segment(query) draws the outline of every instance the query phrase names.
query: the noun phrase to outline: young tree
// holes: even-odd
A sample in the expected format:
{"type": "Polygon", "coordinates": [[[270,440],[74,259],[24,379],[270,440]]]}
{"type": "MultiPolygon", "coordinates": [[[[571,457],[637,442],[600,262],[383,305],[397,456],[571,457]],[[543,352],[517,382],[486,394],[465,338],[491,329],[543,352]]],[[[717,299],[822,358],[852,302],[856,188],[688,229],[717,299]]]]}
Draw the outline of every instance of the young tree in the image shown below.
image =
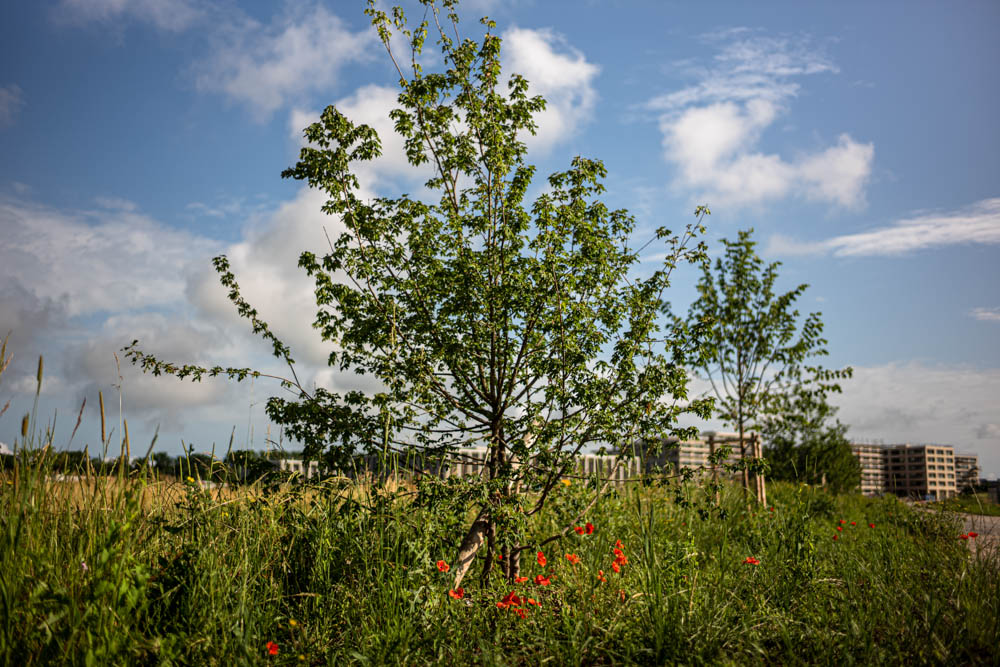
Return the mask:
{"type": "Polygon", "coordinates": [[[836,493],[847,492],[857,488],[861,480],[861,468],[845,436],[847,427],[834,418],[837,410],[827,402],[826,391],[810,383],[796,387],[787,393],[778,394],[769,411],[761,421],[761,431],[766,444],[766,454],[771,478],[776,479],[825,485],[836,493]]]}
{"type": "MultiPolygon", "coordinates": [[[[424,202],[408,195],[362,199],[353,166],[379,156],[382,143],[372,127],[354,124],[331,105],[304,133],[310,144],[283,176],[302,180],[330,196],[322,210],[340,219],[345,230],[322,257],[304,251],[298,264],[315,280],[318,311],[314,325],[332,348],[328,364],[342,371],[373,375],[383,387],[374,394],[303,389],[289,351],[242,296],[225,256],[214,263],[238,310],[288,364],[293,376],[281,380],[299,394],[297,400],[270,398],[267,414],[305,445],[306,454],[345,467],[360,453],[461,456],[460,447],[483,443],[488,449],[485,476],[459,485],[427,485],[437,501],[446,496],[461,517],[473,506],[476,514],[452,565],[456,588],[485,543],[484,577],[501,554],[507,578],[518,577],[519,553],[566,534],[572,524],[551,536],[529,536],[523,531],[524,517],[541,511],[562,477],[575,473],[577,455],[595,443],[623,450],[638,438],[690,437],[690,429],[677,428],[677,417],[685,411],[707,417],[708,401],[677,405],[687,394],[683,359],[692,352],[685,338],[658,336],[663,293],[678,262],[703,260],[704,247],[696,241],[705,210],[677,237],[661,227],[654,237],[667,243],[667,260],[647,278],[629,277],[639,255],[629,244],[635,221],[625,210],[609,210],[599,199],[606,170],[601,162],[577,156],[568,170],[550,175],[547,189],[527,208],[524,200],[536,170],[526,160],[525,135],[535,131],[533,116],[544,108],[544,99],[528,95],[529,83],[516,73],[503,80],[500,63],[501,41],[488,19],[481,42],[461,38],[453,0],[421,0],[428,11],[423,21],[412,29],[399,8],[383,13],[372,0],[366,10],[399,77],[399,107],[390,112],[412,166],[428,165],[434,174],[425,185],[440,198],[424,202]],[[425,73],[417,61],[431,31],[446,68],[442,73],[425,73]],[[410,47],[405,64],[394,50],[401,37],[410,47]]],[[[256,374],[251,369],[182,367],[161,362],[132,346],[129,357],[149,371],[198,378],[221,373],[239,379],[256,374]]]]}
{"type": "Polygon", "coordinates": [[[725,254],[716,260],[713,273],[711,265],[705,261],[698,287],[699,297],[690,307],[684,327],[689,333],[700,331],[707,343],[692,363],[710,381],[718,415],[739,433],[744,494],[748,493],[752,471],[756,499],[766,504],[766,492],[760,438],[752,437],[752,451],[748,454],[746,432],[760,429],[763,417],[796,405],[785,398],[788,392],[807,386],[811,392],[839,390],[835,381],[850,374],[850,369],[835,371],[805,365],[807,360],[827,354],[820,312],[810,313],[801,324],[794,303],[808,287],[805,283],[784,294],[776,294],[774,288],[780,263],[765,264],[756,252],[751,230],[740,231],[736,241],[723,240],[725,254]]]}

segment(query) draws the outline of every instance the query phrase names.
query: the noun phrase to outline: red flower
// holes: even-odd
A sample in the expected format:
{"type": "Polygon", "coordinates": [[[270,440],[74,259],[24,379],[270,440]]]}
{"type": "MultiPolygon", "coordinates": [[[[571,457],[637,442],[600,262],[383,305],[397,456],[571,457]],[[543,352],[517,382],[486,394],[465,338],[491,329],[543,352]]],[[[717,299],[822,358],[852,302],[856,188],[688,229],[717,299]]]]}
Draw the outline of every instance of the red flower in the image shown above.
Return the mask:
{"type": "Polygon", "coordinates": [[[967,540],[969,537],[969,535],[967,534],[963,534],[959,536],[959,539],[963,540],[967,540]]]}
{"type": "Polygon", "coordinates": [[[838,535],[834,535],[833,538],[834,541],[838,540],[838,535]]]}
{"type": "Polygon", "coordinates": [[[770,507],[769,510],[770,512],[774,512],[775,510],[775,508],[774,507],[770,507]]]}
{"type": "Polygon", "coordinates": [[[977,537],[978,537],[978,533],[969,531],[971,532],[968,533],[968,537],[974,539],[977,537]]]}
{"type": "Polygon", "coordinates": [[[449,590],[449,596],[455,599],[463,599],[464,595],[464,589],[460,587],[457,589],[449,590]]]}
{"type": "Polygon", "coordinates": [[[449,571],[450,567],[444,560],[438,560],[436,564],[439,571],[446,573],[449,571]]]}
{"type": "Polygon", "coordinates": [[[582,526],[576,526],[574,529],[577,534],[582,535],[584,534],[585,530],[586,529],[582,526]]]}
{"type": "Polygon", "coordinates": [[[544,576],[540,574],[534,578],[534,583],[537,585],[546,586],[550,585],[551,582],[550,578],[544,576]]]}
{"type": "Polygon", "coordinates": [[[521,605],[522,599],[517,595],[515,591],[510,591],[500,602],[496,603],[497,608],[504,609],[510,607],[515,608],[521,605]]]}
{"type": "Polygon", "coordinates": [[[515,577],[514,582],[518,584],[526,582],[530,579],[529,578],[525,576],[521,576],[523,577],[515,577]]]}
{"type": "Polygon", "coordinates": [[[565,558],[572,564],[577,564],[580,562],[580,558],[575,554],[565,554],[565,558]]]}
{"type": "Polygon", "coordinates": [[[851,521],[850,524],[852,526],[856,526],[856,522],[855,521],[851,521]]]}
{"type": "Polygon", "coordinates": [[[529,605],[540,606],[540,603],[532,598],[528,598],[524,601],[529,605]]]}
{"type": "Polygon", "coordinates": [[[846,524],[846,520],[841,519],[839,522],[842,525],[846,524]]]}
{"type": "Polygon", "coordinates": [[[598,580],[602,582],[607,582],[604,572],[600,569],[597,576],[598,580]]]}
{"type": "Polygon", "coordinates": [[[874,523],[870,523],[868,524],[870,528],[875,528],[875,524],[874,523]]]}
{"type": "Polygon", "coordinates": [[[516,608],[515,607],[512,611],[518,615],[521,619],[525,619],[526,617],[526,613],[524,609],[516,608]]]}
{"type": "Polygon", "coordinates": [[[757,559],[753,557],[747,557],[743,562],[744,564],[757,565],[761,562],[757,559]]]}
{"type": "Polygon", "coordinates": [[[538,550],[536,558],[538,563],[541,567],[545,567],[547,563],[547,560],[542,552],[538,550]]]}
{"type": "Polygon", "coordinates": [[[616,573],[620,573],[620,565],[618,561],[617,560],[612,563],[612,568],[616,573]]]}
{"type": "Polygon", "coordinates": [[[587,522],[585,526],[585,530],[587,535],[589,535],[593,533],[595,529],[593,524],[589,522],[587,522]]]}
{"type": "Polygon", "coordinates": [[[615,547],[618,549],[622,549],[624,548],[622,542],[621,544],[621,540],[620,539],[616,541],[615,547]]]}
{"type": "Polygon", "coordinates": [[[268,641],[266,645],[267,650],[270,656],[274,656],[278,655],[279,648],[277,644],[272,641],[268,641]]]}
{"type": "Polygon", "coordinates": [[[836,529],[839,532],[843,531],[841,526],[837,526],[836,529]]]}

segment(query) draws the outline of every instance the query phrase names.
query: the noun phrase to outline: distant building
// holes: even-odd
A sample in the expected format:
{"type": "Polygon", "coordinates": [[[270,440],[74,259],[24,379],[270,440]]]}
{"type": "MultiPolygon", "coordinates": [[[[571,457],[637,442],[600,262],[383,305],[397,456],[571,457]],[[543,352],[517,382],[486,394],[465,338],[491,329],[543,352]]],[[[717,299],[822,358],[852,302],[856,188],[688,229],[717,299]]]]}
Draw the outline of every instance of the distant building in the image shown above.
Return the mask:
{"type": "Polygon", "coordinates": [[[887,485],[886,472],[887,455],[884,446],[868,444],[851,444],[852,452],[859,462],[861,470],[861,493],[868,496],[877,496],[885,494],[887,485]]]}
{"type": "Polygon", "coordinates": [[[880,495],[884,493],[892,493],[898,496],[940,500],[954,496],[958,491],[956,469],[956,460],[953,447],[946,445],[923,445],[901,444],[885,445],[851,444],[852,452],[859,462],[862,474],[861,491],[866,495],[880,495]]]}
{"type": "Polygon", "coordinates": [[[954,458],[955,462],[956,484],[959,492],[973,489],[979,485],[979,478],[981,471],[978,461],[978,455],[971,454],[956,454],[954,458]]]}
{"type": "MultiPolygon", "coordinates": [[[[670,466],[677,470],[702,468],[707,471],[710,467],[709,456],[722,446],[730,446],[730,452],[722,464],[737,464],[740,460],[739,435],[734,433],[707,431],[702,433],[699,439],[682,441],[675,437],[661,439],[659,449],[655,454],[651,454],[645,462],[645,469],[670,466]]],[[[752,435],[748,433],[744,438],[749,455],[752,435]]],[[[644,458],[641,444],[636,446],[636,456],[644,458]]]]}

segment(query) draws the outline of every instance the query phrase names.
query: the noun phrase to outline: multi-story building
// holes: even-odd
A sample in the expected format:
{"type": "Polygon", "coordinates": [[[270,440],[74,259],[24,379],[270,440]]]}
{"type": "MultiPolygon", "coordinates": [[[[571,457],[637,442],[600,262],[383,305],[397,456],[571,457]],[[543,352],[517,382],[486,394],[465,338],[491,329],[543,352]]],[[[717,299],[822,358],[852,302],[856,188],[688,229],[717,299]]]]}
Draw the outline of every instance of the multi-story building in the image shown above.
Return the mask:
{"type": "MultiPolygon", "coordinates": [[[[634,455],[643,461],[643,467],[647,472],[656,467],[671,467],[677,470],[688,468],[710,470],[709,458],[712,453],[724,446],[730,447],[729,455],[720,463],[725,464],[735,464],[740,461],[739,434],[709,431],[702,433],[699,439],[682,441],[675,437],[663,438],[657,451],[650,451],[648,456],[642,442],[634,444],[634,455]]],[[[748,434],[744,437],[749,455],[752,434],[748,434]]]]}
{"type": "Polygon", "coordinates": [[[886,490],[886,459],[884,446],[871,444],[851,444],[852,452],[859,462],[861,470],[861,491],[864,495],[875,496],[884,494],[886,490]]]}
{"type": "Polygon", "coordinates": [[[959,492],[972,489],[979,485],[979,478],[981,471],[978,462],[978,455],[970,454],[955,454],[954,458],[956,479],[956,485],[959,492]]]}
{"type": "Polygon", "coordinates": [[[902,496],[940,500],[957,494],[955,457],[953,447],[945,445],[922,445],[902,444],[886,445],[852,444],[851,449],[861,465],[862,473],[862,493],[872,496],[887,492],[902,496]]]}

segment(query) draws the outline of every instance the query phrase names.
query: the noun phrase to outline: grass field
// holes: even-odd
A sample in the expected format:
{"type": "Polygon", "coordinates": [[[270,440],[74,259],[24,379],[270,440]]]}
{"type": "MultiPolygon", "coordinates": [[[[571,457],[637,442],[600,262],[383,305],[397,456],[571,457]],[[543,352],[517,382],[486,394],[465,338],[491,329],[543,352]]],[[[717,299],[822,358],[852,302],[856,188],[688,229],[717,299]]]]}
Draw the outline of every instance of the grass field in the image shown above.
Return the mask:
{"type": "MultiPolygon", "coordinates": [[[[435,564],[452,559],[461,535],[461,523],[414,505],[410,494],[382,495],[371,487],[260,487],[232,492],[202,490],[196,483],[154,484],[142,479],[52,483],[39,468],[22,463],[5,473],[0,494],[0,650],[5,665],[80,664],[195,664],[199,665],[372,663],[593,664],[644,663],[995,664],[1000,637],[1000,573],[995,551],[969,549],[945,514],[912,511],[896,500],[830,495],[809,487],[772,484],[773,507],[749,513],[731,488],[721,501],[729,517],[703,516],[660,489],[629,487],[600,505],[588,519],[596,529],[547,546],[545,569],[532,558],[525,566],[526,582],[511,586],[495,574],[487,581],[467,577],[463,599],[449,596],[450,580],[435,564]],[[617,542],[626,561],[613,570],[617,542]],[[533,583],[539,573],[550,579],[548,586],[533,583]],[[497,608],[504,597],[521,603],[497,608]]],[[[554,526],[551,515],[529,526],[535,536],[548,535],[554,526]]],[[[568,498],[584,489],[570,485],[560,490],[568,498]]]]}

